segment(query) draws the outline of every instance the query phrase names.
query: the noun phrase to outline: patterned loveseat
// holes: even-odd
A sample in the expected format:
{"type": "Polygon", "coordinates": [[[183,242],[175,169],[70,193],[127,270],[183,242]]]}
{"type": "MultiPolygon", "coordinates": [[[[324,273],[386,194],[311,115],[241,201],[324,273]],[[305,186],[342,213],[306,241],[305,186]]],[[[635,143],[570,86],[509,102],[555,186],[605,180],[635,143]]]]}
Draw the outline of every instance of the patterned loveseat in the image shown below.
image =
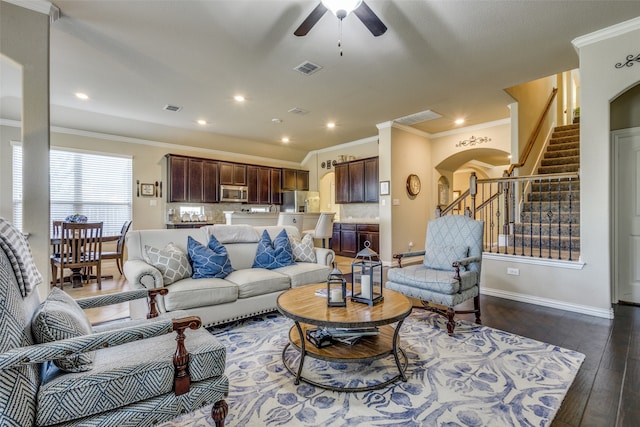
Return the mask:
{"type": "Polygon", "coordinates": [[[224,398],[228,391],[228,380],[224,373],[227,350],[210,334],[200,327],[200,320],[193,316],[175,320],[161,317],[120,323],[83,333],[83,328],[92,328],[81,308],[95,307],[148,296],[147,291],[134,291],[75,301],[56,287],[42,304],[35,286],[44,281],[35,267],[30,250],[23,236],[1,217],[0,219],[0,426],[147,426],[170,420],[180,414],[213,403],[212,413],[217,426],[223,426],[227,408],[224,398]],[[50,333],[59,334],[62,339],[34,344],[50,333]]]}
{"type": "MultiPolygon", "coordinates": [[[[127,260],[124,265],[125,276],[131,285],[139,289],[151,289],[165,287],[170,290],[169,294],[158,298],[158,309],[161,313],[185,310],[201,318],[204,326],[219,324],[276,310],[276,298],[284,291],[293,287],[326,281],[336,254],[331,249],[315,248],[311,236],[300,239],[297,227],[285,226],[224,225],[220,224],[197,229],[172,229],[131,231],[127,235],[127,260]],[[177,279],[153,265],[148,252],[151,248],[162,249],[172,245],[182,258],[187,259],[186,255],[189,238],[206,246],[212,235],[224,246],[232,271],[223,277],[195,278],[188,274],[177,279]],[[254,268],[254,262],[265,231],[274,242],[283,229],[290,239],[295,263],[272,269],[254,268]]],[[[144,315],[146,307],[143,301],[133,301],[130,305],[131,317],[138,318],[144,315]]]]}

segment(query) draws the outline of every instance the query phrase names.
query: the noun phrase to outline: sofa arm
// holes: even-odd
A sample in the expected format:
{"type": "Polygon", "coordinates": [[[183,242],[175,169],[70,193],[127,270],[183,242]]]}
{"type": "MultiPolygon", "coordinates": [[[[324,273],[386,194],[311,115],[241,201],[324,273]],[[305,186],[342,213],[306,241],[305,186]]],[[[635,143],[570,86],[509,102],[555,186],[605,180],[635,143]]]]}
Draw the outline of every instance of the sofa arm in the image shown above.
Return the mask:
{"type": "Polygon", "coordinates": [[[151,289],[163,287],[163,278],[161,272],[151,265],[142,260],[139,260],[129,260],[125,262],[123,268],[124,274],[129,283],[136,289],[151,289]]]}
{"type": "Polygon", "coordinates": [[[314,248],[316,256],[316,263],[327,266],[332,266],[335,258],[335,254],[333,250],[324,248],[314,248]]]}

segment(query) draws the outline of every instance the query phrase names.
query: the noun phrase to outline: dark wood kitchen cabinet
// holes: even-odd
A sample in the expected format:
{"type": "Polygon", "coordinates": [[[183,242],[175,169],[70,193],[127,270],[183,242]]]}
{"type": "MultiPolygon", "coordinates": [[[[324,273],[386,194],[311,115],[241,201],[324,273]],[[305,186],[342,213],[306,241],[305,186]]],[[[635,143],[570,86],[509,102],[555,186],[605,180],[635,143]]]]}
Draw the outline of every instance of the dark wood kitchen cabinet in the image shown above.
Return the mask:
{"type": "Polygon", "coordinates": [[[364,224],[342,223],[335,222],[333,226],[332,241],[332,249],[338,255],[352,258],[356,256],[358,252],[364,249],[366,240],[370,242],[370,249],[379,254],[379,224],[364,224]]]}
{"type": "Polygon", "coordinates": [[[271,204],[280,205],[282,204],[282,169],[278,168],[272,168],[270,171],[271,178],[270,183],[271,200],[271,204]]]}
{"type": "Polygon", "coordinates": [[[167,158],[168,183],[167,190],[167,202],[188,202],[188,174],[189,158],[178,156],[168,155],[167,158]]]}
{"type": "Polygon", "coordinates": [[[248,194],[248,204],[281,204],[281,169],[277,168],[262,167],[249,165],[247,168],[248,194]]]}
{"type": "Polygon", "coordinates": [[[212,203],[218,201],[219,188],[218,183],[218,162],[210,160],[183,156],[167,155],[168,178],[167,201],[172,202],[207,203],[212,203]]]}
{"type": "Polygon", "coordinates": [[[309,191],[309,171],[304,170],[284,169],[282,171],[282,190],[290,190],[309,191]]]}
{"type": "Polygon", "coordinates": [[[219,163],[220,175],[220,185],[234,185],[247,186],[247,165],[234,163],[221,162],[219,163]]]}
{"type": "Polygon", "coordinates": [[[215,203],[219,201],[219,165],[217,161],[204,160],[203,169],[203,203],[215,203]]]}
{"type": "Polygon", "coordinates": [[[340,163],[335,166],[335,204],[344,204],[349,203],[349,174],[348,163],[340,163]]]}
{"type": "Polygon", "coordinates": [[[379,199],[378,192],[378,157],[370,158],[341,163],[335,166],[335,195],[337,204],[356,203],[377,203],[379,199]]]}
{"type": "Polygon", "coordinates": [[[376,158],[364,159],[364,203],[377,203],[379,200],[379,196],[378,181],[379,183],[378,173],[379,165],[377,156],[376,158]]]}

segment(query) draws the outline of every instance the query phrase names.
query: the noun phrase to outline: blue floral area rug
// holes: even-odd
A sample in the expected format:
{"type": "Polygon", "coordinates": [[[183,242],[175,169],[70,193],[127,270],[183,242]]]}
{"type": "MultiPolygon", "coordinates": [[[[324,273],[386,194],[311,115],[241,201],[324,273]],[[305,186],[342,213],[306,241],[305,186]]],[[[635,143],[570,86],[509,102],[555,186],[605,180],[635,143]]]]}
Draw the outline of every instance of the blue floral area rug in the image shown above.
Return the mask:
{"type": "MultiPolygon", "coordinates": [[[[456,328],[454,337],[448,336],[444,319],[424,310],[415,310],[401,326],[401,344],[408,357],[407,382],[398,381],[380,390],[353,393],[328,391],[302,382],[296,386],[293,377],[283,365],[282,350],[288,341],[288,332],[294,322],[276,313],[243,321],[212,331],[227,348],[227,373],[230,383],[226,426],[486,426],[545,426],[550,425],[584,358],[580,353],[461,320],[456,328]]],[[[330,363],[306,357],[302,375],[324,384],[359,386],[395,376],[398,372],[392,356],[365,364],[330,363]]],[[[208,426],[213,425],[209,406],[192,413],[183,415],[164,426],[208,426]]],[[[288,362],[297,366],[298,352],[290,347],[286,354],[288,362]]]]}

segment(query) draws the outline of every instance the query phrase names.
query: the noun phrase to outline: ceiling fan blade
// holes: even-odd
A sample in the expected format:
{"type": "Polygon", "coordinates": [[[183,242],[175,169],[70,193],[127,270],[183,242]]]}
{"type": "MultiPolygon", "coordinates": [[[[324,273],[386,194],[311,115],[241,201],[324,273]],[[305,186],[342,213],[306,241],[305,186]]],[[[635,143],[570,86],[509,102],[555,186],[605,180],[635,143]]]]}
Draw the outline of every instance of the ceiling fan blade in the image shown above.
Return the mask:
{"type": "Polygon", "coordinates": [[[296,30],[295,29],[294,35],[299,36],[305,36],[327,11],[327,8],[320,2],[314,9],[296,30]]]}
{"type": "Polygon", "coordinates": [[[362,22],[369,30],[376,37],[381,35],[385,33],[387,29],[385,25],[369,7],[364,1],[363,1],[359,7],[352,12],[362,21],[362,22]]]}

